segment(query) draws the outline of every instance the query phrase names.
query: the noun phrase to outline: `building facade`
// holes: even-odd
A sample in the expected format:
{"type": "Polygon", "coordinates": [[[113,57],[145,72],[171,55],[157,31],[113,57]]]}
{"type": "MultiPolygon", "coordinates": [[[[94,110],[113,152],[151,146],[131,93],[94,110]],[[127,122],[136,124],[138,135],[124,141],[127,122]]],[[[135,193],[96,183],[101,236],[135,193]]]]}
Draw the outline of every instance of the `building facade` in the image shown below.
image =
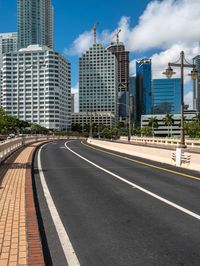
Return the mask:
{"type": "Polygon", "coordinates": [[[70,129],[71,123],[71,80],[70,65],[63,56],[45,46],[34,45],[26,48],[22,49],[17,52],[8,53],[3,57],[2,80],[2,107],[11,115],[25,121],[39,124],[49,129],[54,129],[63,130],[70,129]]]}
{"type": "Polygon", "coordinates": [[[82,129],[87,123],[87,125],[94,124],[101,125],[105,125],[111,128],[115,125],[115,116],[113,112],[79,112],[77,113],[72,113],[72,124],[78,124],[82,126],[82,129]]]}
{"type": "MultiPolygon", "coordinates": [[[[155,128],[154,131],[155,136],[165,137],[169,135],[172,136],[180,136],[180,131],[181,115],[179,114],[174,114],[173,117],[174,122],[172,126],[166,126],[163,120],[164,119],[166,115],[162,114],[158,114],[160,115],[142,115],[141,120],[141,128],[149,125],[149,120],[152,116],[157,118],[158,122],[158,128],[155,128]]],[[[184,113],[185,121],[187,122],[191,122],[196,115],[196,112],[192,111],[188,111],[184,113]]]]}
{"type": "Polygon", "coordinates": [[[196,69],[198,72],[198,78],[194,81],[193,86],[193,109],[194,109],[198,112],[200,112],[200,55],[199,55],[194,58],[194,64],[196,65],[196,69]]]}
{"type": "Polygon", "coordinates": [[[153,108],[152,113],[155,114],[164,114],[168,113],[173,114],[177,114],[181,112],[181,90],[180,88],[181,82],[180,78],[172,78],[168,79],[153,79],[152,82],[152,88],[153,108]]]}
{"type": "Polygon", "coordinates": [[[75,111],[75,94],[73,93],[71,93],[71,112],[74,113],[75,111]]]}
{"type": "Polygon", "coordinates": [[[117,100],[118,96],[117,89],[117,65],[115,56],[100,44],[94,44],[79,60],[79,112],[112,112],[117,117],[117,100]]]}
{"type": "Polygon", "coordinates": [[[51,4],[51,0],[18,0],[18,49],[25,48],[30,45],[36,45],[34,44],[44,45],[48,47],[53,49],[54,45],[54,14],[53,7],[51,4]]]}
{"type": "Polygon", "coordinates": [[[11,52],[17,51],[17,33],[13,32],[15,33],[4,33],[0,34],[0,70],[2,66],[2,59],[4,54],[11,52]]]}
{"type": "Polygon", "coordinates": [[[134,125],[135,125],[136,115],[136,78],[137,77],[133,76],[131,78],[130,76],[129,83],[130,99],[131,117],[132,123],[134,125]]]}
{"type": "Polygon", "coordinates": [[[120,42],[119,43],[115,42],[114,42],[107,48],[111,53],[115,55],[117,60],[118,76],[118,85],[117,83],[118,89],[118,102],[119,116],[120,120],[123,120],[127,118],[129,114],[128,112],[129,100],[129,51],[126,51],[125,48],[124,44],[120,42]]]}
{"type": "Polygon", "coordinates": [[[140,123],[141,117],[141,115],[150,114],[152,113],[152,94],[151,90],[152,74],[152,63],[150,59],[144,59],[136,61],[136,115],[137,113],[136,119],[138,123],[140,123]]]}

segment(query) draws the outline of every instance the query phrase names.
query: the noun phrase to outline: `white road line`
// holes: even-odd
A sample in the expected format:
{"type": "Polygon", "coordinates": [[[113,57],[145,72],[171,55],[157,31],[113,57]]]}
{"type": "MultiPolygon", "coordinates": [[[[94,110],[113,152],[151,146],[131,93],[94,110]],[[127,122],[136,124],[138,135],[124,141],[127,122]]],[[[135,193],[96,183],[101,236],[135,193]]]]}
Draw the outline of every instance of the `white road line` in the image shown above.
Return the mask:
{"type": "Polygon", "coordinates": [[[63,251],[69,266],[80,266],[78,259],[71,243],[68,235],[64,227],[56,208],[48,188],[44,175],[42,168],[41,161],[41,154],[42,146],[39,150],[38,155],[38,166],[39,174],[43,189],[44,193],[51,216],[53,221],[63,249],[63,251]]]}
{"type": "Polygon", "coordinates": [[[69,151],[73,153],[77,156],[94,166],[107,173],[128,184],[132,187],[141,191],[163,202],[170,206],[175,208],[186,214],[187,214],[199,220],[200,220],[200,215],[197,214],[176,204],[156,194],[151,192],[152,191],[147,190],[140,186],[123,178],[100,166],[87,159],[79,154],[70,149],[67,145],[68,141],[67,143],[66,141],[65,146],[69,151]]]}

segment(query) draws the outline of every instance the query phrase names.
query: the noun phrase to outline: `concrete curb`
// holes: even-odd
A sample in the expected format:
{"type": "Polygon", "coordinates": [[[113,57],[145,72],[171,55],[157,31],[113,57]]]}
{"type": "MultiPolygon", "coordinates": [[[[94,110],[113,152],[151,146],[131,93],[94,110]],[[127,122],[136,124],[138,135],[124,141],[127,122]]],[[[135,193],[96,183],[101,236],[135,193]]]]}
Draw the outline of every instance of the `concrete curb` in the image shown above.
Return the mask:
{"type": "MultiPolygon", "coordinates": [[[[127,144],[115,142],[111,142],[103,140],[92,139],[88,138],[87,142],[95,146],[101,147],[108,150],[112,150],[118,152],[150,160],[175,166],[175,162],[172,159],[172,154],[174,151],[163,148],[163,149],[160,148],[140,146],[127,144]]],[[[200,154],[188,153],[189,152],[186,153],[191,155],[191,158],[190,163],[185,163],[178,167],[186,169],[200,172],[200,154]]]]}
{"type": "MultiPolygon", "coordinates": [[[[39,230],[39,226],[38,222],[34,197],[32,178],[32,162],[36,151],[41,144],[40,142],[31,153],[28,159],[28,161],[26,169],[26,182],[25,186],[26,208],[26,212],[27,230],[28,252],[28,265],[32,266],[36,266],[45,265],[43,253],[42,243],[40,234],[39,230]]],[[[41,143],[44,144],[45,142],[41,143]]]]}

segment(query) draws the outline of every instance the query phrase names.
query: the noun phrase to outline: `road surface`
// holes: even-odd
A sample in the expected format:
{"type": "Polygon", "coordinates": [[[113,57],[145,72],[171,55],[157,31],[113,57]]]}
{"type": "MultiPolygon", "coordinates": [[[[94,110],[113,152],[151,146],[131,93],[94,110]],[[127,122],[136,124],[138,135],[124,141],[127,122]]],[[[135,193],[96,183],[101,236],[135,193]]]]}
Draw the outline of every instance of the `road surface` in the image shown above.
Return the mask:
{"type": "Polygon", "coordinates": [[[200,265],[200,173],[187,170],[182,170],[175,167],[147,160],[97,148],[78,141],[58,141],[45,145],[35,157],[35,176],[34,174],[36,197],[40,226],[43,242],[46,264],[60,266],[68,265],[99,266],[166,265],[200,265]]]}

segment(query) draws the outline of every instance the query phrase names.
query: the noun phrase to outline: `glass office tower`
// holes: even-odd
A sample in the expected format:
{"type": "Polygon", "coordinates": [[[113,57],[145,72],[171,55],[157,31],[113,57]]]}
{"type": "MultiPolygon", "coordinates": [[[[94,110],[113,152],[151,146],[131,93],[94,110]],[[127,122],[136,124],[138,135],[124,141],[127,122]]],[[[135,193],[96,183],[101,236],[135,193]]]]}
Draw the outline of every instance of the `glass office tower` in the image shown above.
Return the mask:
{"type": "Polygon", "coordinates": [[[193,109],[197,111],[198,112],[200,112],[200,55],[199,55],[194,58],[194,63],[196,64],[196,68],[198,72],[198,78],[194,81],[193,90],[193,109]]]}
{"type": "Polygon", "coordinates": [[[152,112],[152,96],[151,92],[152,72],[152,66],[151,59],[145,59],[147,58],[140,60],[136,61],[136,119],[138,123],[140,123],[141,115],[147,114],[151,114],[152,112]]]}
{"type": "Polygon", "coordinates": [[[179,114],[181,110],[181,101],[180,78],[173,78],[169,79],[154,79],[152,82],[152,86],[153,106],[153,113],[156,114],[164,114],[168,113],[173,114],[179,114]]]}

